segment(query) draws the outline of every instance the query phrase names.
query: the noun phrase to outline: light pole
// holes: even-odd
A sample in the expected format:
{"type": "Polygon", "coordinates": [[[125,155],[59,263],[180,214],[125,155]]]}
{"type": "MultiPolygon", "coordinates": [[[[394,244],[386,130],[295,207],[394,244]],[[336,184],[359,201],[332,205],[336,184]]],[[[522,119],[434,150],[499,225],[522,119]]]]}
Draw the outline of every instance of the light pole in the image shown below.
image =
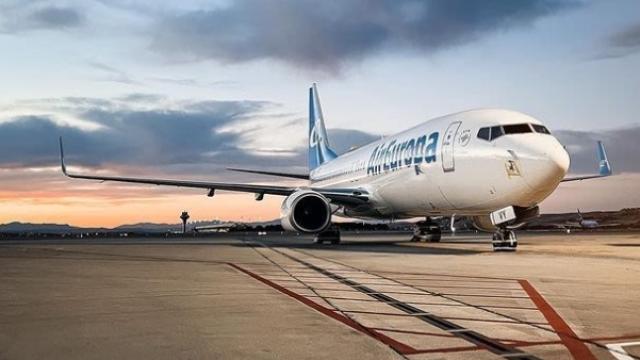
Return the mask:
{"type": "Polygon", "coordinates": [[[182,233],[185,234],[186,234],[186,227],[187,221],[190,217],[187,211],[183,211],[180,217],[180,218],[182,221],[182,233]]]}

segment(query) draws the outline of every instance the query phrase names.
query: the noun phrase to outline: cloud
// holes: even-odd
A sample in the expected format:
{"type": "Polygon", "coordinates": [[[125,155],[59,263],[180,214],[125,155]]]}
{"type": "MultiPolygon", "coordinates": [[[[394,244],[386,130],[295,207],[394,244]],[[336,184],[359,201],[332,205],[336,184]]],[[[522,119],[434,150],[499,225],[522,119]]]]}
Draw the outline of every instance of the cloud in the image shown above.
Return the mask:
{"type": "Polygon", "coordinates": [[[571,165],[570,172],[583,174],[588,173],[597,173],[596,140],[602,140],[605,145],[608,157],[615,173],[628,172],[640,173],[640,162],[637,155],[638,151],[638,139],[640,139],[640,125],[630,126],[630,127],[601,131],[581,131],[567,130],[557,131],[553,134],[557,136],[561,143],[567,147],[571,157],[571,165]]]}
{"type": "Polygon", "coordinates": [[[610,36],[606,42],[606,48],[604,52],[598,56],[598,59],[614,58],[623,57],[640,51],[640,23],[628,27],[610,36]]]}
{"type": "Polygon", "coordinates": [[[453,0],[442,1],[402,0],[386,0],[376,1],[358,0],[334,2],[330,1],[294,0],[237,0],[225,6],[207,10],[189,11],[160,19],[154,30],[153,48],[168,56],[188,60],[213,59],[227,64],[264,59],[274,59],[303,68],[333,72],[339,71],[345,64],[361,60],[385,48],[419,51],[429,53],[474,41],[493,32],[529,25],[537,19],[576,5],[576,2],[549,0],[493,0],[481,1],[453,0]]]}
{"type": "Polygon", "coordinates": [[[222,86],[231,86],[236,84],[236,82],[223,80],[217,81],[203,81],[193,78],[175,78],[159,76],[154,76],[142,78],[137,78],[127,72],[113,66],[94,61],[88,61],[87,65],[93,69],[98,71],[104,75],[96,79],[98,81],[114,82],[129,85],[146,85],[149,83],[155,83],[202,88],[222,86]]]}
{"type": "Polygon", "coordinates": [[[54,29],[74,27],[81,25],[83,19],[79,12],[76,9],[59,7],[44,7],[46,8],[39,9],[33,12],[30,17],[34,25],[40,28],[45,28],[54,29]]]}
{"type": "Polygon", "coordinates": [[[8,33],[15,33],[33,30],[62,30],[79,27],[84,23],[84,17],[80,10],[73,7],[42,5],[42,2],[24,1],[25,2],[8,3],[0,6],[0,31],[8,33]]]}
{"type": "Polygon", "coordinates": [[[330,141],[330,145],[339,155],[351,149],[365,145],[373,141],[380,139],[380,136],[357,130],[347,129],[328,129],[328,137],[330,141]]]}
{"type": "Polygon", "coordinates": [[[90,61],[86,64],[92,68],[102,72],[105,76],[97,80],[104,81],[113,82],[125,84],[130,85],[138,85],[141,83],[134,79],[126,72],[109,65],[99,62],[90,61]]]}
{"type": "MultiPolygon", "coordinates": [[[[28,167],[49,166],[57,164],[58,155],[56,146],[57,136],[63,136],[68,150],[70,162],[78,165],[98,167],[110,165],[134,167],[146,167],[181,166],[187,164],[228,164],[267,161],[240,149],[246,139],[239,133],[218,131],[221,127],[254,118],[275,105],[271,103],[255,101],[212,101],[163,103],[164,98],[151,95],[133,94],[115,99],[69,98],[43,100],[35,114],[0,118],[0,167],[28,167]],[[72,116],[86,123],[95,125],[92,130],[57,120],[65,116],[72,116]],[[48,108],[53,114],[45,114],[48,108]]],[[[30,101],[29,107],[34,108],[37,101],[30,101]]],[[[215,169],[206,167],[212,173],[215,169]]]]}

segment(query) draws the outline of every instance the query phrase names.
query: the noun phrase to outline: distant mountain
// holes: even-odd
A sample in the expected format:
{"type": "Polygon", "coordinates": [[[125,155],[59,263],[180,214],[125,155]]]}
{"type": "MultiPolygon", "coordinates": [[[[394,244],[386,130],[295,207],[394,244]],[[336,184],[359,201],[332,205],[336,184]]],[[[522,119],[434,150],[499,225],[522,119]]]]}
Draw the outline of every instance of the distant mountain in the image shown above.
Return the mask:
{"type": "Polygon", "coordinates": [[[173,224],[159,223],[161,224],[153,223],[138,223],[132,224],[121,225],[110,230],[117,231],[128,231],[135,232],[133,231],[142,232],[158,232],[175,231],[181,229],[181,224],[173,224]]]}
{"type": "Polygon", "coordinates": [[[21,233],[68,233],[91,232],[96,232],[108,230],[103,228],[84,228],[71,226],[67,224],[38,224],[15,222],[0,225],[0,232],[21,233]]]}
{"type": "MultiPolygon", "coordinates": [[[[163,233],[173,231],[178,231],[182,228],[182,224],[152,223],[141,223],[121,225],[113,228],[103,228],[105,227],[93,228],[72,226],[67,224],[40,224],[15,222],[4,224],[0,224],[0,233],[28,233],[51,234],[72,234],[85,233],[108,232],[127,232],[150,233],[163,233]]],[[[199,226],[214,225],[222,223],[218,220],[212,220],[208,221],[199,221],[188,224],[188,227],[199,226]]]]}

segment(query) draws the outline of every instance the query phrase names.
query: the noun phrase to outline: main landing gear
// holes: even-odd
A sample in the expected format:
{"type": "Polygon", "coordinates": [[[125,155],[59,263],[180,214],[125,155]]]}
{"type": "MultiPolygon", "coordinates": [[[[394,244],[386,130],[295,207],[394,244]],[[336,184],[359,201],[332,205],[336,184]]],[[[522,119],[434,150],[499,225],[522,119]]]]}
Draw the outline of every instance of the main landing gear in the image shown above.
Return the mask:
{"type": "Polygon", "coordinates": [[[515,251],[517,247],[517,240],[515,232],[504,228],[499,228],[493,235],[492,243],[494,251],[515,251]]]}
{"type": "Polygon", "coordinates": [[[324,242],[328,242],[333,245],[340,244],[341,240],[340,232],[338,228],[331,228],[327,230],[316,234],[314,238],[314,244],[323,244],[324,242]]]}
{"type": "Polygon", "coordinates": [[[418,222],[416,227],[414,231],[414,234],[411,240],[413,242],[425,241],[432,242],[440,242],[441,238],[441,230],[438,224],[434,223],[430,217],[427,217],[425,221],[418,222]]]}

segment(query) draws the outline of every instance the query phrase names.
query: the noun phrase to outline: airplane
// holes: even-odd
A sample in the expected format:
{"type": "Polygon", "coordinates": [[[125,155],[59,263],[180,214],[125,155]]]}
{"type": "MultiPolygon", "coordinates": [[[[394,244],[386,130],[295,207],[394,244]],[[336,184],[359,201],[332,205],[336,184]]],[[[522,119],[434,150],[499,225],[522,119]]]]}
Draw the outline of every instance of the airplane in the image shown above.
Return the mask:
{"type": "Polygon", "coordinates": [[[546,198],[563,182],[607,177],[612,173],[602,141],[597,143],[599,174],[566,178],[570,163],[569,154],[541,121],[519,112],[502,109],[476,109],[435,118],[394,135],[382,138],[338,156],[330,146],[316,84],[309,87],[308,173],[288,173],[251,169],[230,168],[229,170],[307,180],[307,185],[285,186],[125,177],[77,174],[68,172],[65,164],[62,137],[59,142],[62,173],[71,178],[206,189],[208,197],[214,196],[216,190],[254,193],[258,202],[266,195],[285,196],[281,209],[281,224],[285,230],[313,234],[315,243],[329,242],[337,245],[340,241],[340,232],[332,222],[332,216],[366,219],[388,219],[393,220],[420,217],[413,240],[441,241],[441,229],[433,219],[445,216],[469,217],[477,229],[493,233],[492,242],[494,251],[514,251],[517,246],[516,229],[539,214],[538,204],[546,198]]]}
{"type": "Polygon", "coordinates": [[[581,209],[577,209],[578,221],[580,227],[590,229],[597,228],[599,225],[598,221],[594,220],[584,219],[583,215],[580,210],[581,209]]]}

